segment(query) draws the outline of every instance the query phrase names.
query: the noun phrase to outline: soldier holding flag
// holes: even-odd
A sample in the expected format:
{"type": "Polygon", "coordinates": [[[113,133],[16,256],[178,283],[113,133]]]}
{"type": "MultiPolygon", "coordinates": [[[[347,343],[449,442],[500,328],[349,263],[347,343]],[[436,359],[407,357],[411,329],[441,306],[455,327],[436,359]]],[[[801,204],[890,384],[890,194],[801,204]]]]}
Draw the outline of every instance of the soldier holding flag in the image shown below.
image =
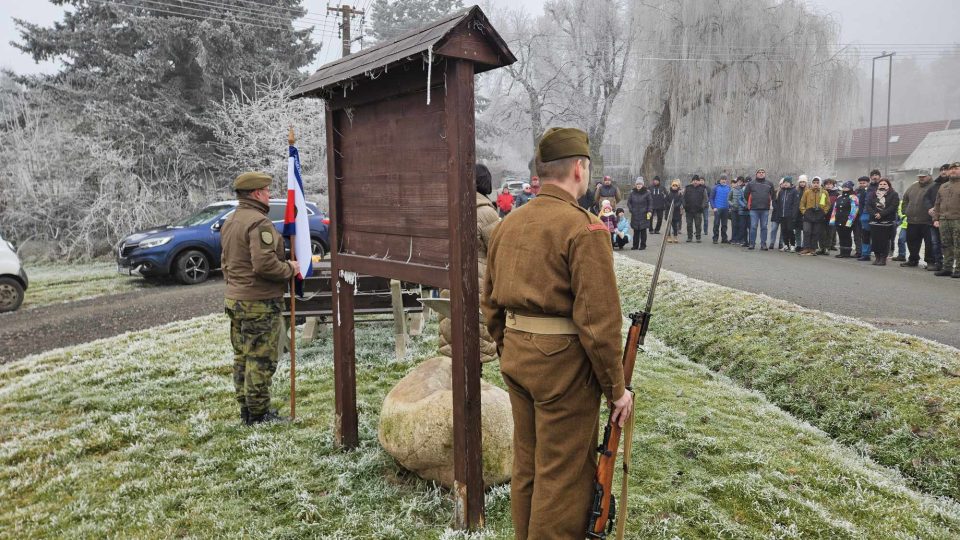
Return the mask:
{"type": "Polygon", "coordinates": [[[277,367],[278,345],[282,328],[281,319],[283,295],[289,281],[301,271],[297,261],[284,261],[284,243],[268,217],[271,177],[264,172],[247,172],[238,176],[234,182],[234,189],[239,202],[236,211],[226,219],[221,229],[222,269],[225,282],[225,311],[231,321],[231,342],[235,353],[233,375],[236,399],[240,405],[241,419],[247,425],[282,420],[270,406],[270,391],[273,375],[277,367]]]}

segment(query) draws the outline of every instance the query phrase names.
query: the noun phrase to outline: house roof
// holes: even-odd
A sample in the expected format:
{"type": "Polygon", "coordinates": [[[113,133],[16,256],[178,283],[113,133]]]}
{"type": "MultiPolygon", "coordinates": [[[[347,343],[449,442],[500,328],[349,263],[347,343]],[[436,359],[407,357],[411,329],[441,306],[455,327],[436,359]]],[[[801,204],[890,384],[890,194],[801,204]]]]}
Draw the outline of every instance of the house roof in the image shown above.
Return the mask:
{"type": "Polygon", "coordinates": [[[349,81],[370,74],[376,70],[412,60],[416,56],[442,46],[460,27],[478,30],[487,43],[495,52],[500,63],[496,65],[476,63],[475,72],[482,72],[515,62],[515,57],[479,7],[474,5],[427,24],[422,27],[393,39],[326,64],[322,66],[311,76],[292,91],[292,98],[301,97],[343,85],[349,81]]]}
{"type": "Polygon", "coordinates": [[[951,163],[960,159],[960,129],[952,129],[929,133],[910,155],[902,166],[902,170],[922,170],[938,168],[942,163],[951,163]]]}
{"type": "MultiPolygon", "coordinates": [[[[861,128],[855,129],[846,137],[842,137],[838,143],[837,154],[837,159],[856,159],[867,158],[872,141],[872,156],[883,156],[886,151],[886,144],[888,139],[886,125],[874,127],[872,133],[870,128],[861,128]]],[[[947,120],[941,121],[891,125],[889,131],[890,146],[889,151],[889,156],[907,156],[914,152],[927,135],[933,132],[949,129],[951,122],[947,120]]]]}

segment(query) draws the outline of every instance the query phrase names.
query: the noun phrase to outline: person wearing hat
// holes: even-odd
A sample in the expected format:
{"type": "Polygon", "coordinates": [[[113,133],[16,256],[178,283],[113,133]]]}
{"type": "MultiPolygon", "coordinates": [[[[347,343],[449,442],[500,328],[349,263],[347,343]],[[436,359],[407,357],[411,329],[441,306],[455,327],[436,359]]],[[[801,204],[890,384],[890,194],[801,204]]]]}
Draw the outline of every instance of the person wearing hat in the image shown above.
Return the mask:
{"type": "MultiPolygon", "coordinates": [[[[945,163],[939,169],[939,175],[934,181],[933,185],[926,191],[924,198],[924,204],[928,209],[928,213],[932,219],[933,213],[933,209],[939,189],[949,181],[947,172],[950,168],[950,163],[945,163]]],[[[928,271],[938,271],[942,270],[943,255],[941,237],[939,228],[933,227],[931,218],[931,224],[929,236],[930,244],[933,252],[934,264],[926,266],[928,271]]]]}
{"type": "Polygon", "coordinates": [[[519,208],[534,198],[535,196],[532,191],[532,186],[528,183],[523,183],[521,193],[517,195],[515,202],[515,208],[519,208]]]}
{"type": "Polygon", "coordinates": [[[654,176],[651,185],[649,189],[651,197],[651,234],[660,234],[664,213],[666,206],[666,200],[667,190],[661,184],[661,180],[659,176],[654,176]]]}
{"type": "Polygon", "coordinates": [[[236,398],[240,406],[241,420],[248,425],[282,420],[270,406],[270,390],[274,373],[277,367],[278,348],[282,325],[281,316],[283,295],[291,278],[300,272],[298,262],[284,260],[284,244],[282,238],[268,217],[271,177],[264,172],[246,172],[236,178],[233,185],[238,201],[237,208],[224,222],[220,231],[222,252],[221,266],[225,283],[225,311],[230,320],[230,336],[234,351],[233,378],[236,398]]]}
{"type": "Polygon", "coordinates": [[[832,178],[828,178],[823,181],[823,188],[829,198],[827,211],[824,218],[824,225],[822,229],[823,236],[821,243],[823,254],[827,254],[827,251],[836,251],[837,235],[836,228],[829,224],[831,211],[836,201],[840,194],[841,190],[837,188],[837,181],[832,178]]]}
{"type": "Polygon", "coordinates": [[[826,221],[825,217],[830,210],[829,195],[821,186],[821,180],[820,176],[815,176],[811,182],[811,186],[805,191],[800,203],[800,211],[803,221],[803,248],[799,254],[810,256],[827,253],[821,244],[823,235],[822,228],[826,221]]]}
{"type": "Polygon", "coordinates": [[[949,181],[939,189],[934,207],[933,226],[939,229],[942,244],[943,258],[942,269],[933,275],[940,276],[950,276],[954,278],[960,278],[960,162],[954,162],[946,172],[949,181]]]}
{"type": "Polygon", "coordinates": [[[599,209],[602,205],[602,201],[607,200],[611,202],[611,207],[616,208],[622,197],[619,188],[613,184],[612,178],[609,176],[604,176],[601,184],[596,190],[594,194],[594,200],[599,209]]]}
{"type": "Polygon", "coordinates": [[[641,176],[636,179],[634,188],[628,196],[627,205],[631,215],[630,222],[630,227],[633,231],[632,243],[632,250],[646,250],[647,231],[650,227],[652,212],[652,199],[650,191],[645,186],[644,178],[641,176]]]}
{"type": "Polygon", "coordinates": [[[701,242],[701,233],[705,207],[708,205],[708,200],[707,189],[699,175],[694,175],[691,182],[683,192],[683,202],[684,212],[686,216],[687,242],[693,242],[695,236],[697,244],[701,242]]]}
{"type": "Polygon", "coordinates": [[[804,246],[803,227],[803,220],[799,210],[799,202],[802,198],[808,187],[808,175],[804,174],[800,174],[797,179],[796,190],[798,194],[798,200],[797,211],[794,217],[794,231],[796,242],[796,252],[804,246]]]}
{"type": "MultiPolygon", "coordinates": [[[[785,252],[797,251],[797,243],[794,222],[798,213],[800,197],[799,193],[793,186],[793,180],[792,176],[786,176],[782,181],[781,187],[777,194],[777,199],[775,205],[775,214],[779,212],[779,219],[780,223],[782,251],[785,252]]],[[[772,248],[775,237],[771,236],[770,243],[772,248]]]]}
{"type": "Polygon", "coordinates": [[[500,369],[509,394],[514,423],[511,509],[515,538],[584,538],[597,464],[596,453],[601,395],[611,407],[613,420],[623,425],[633,409],[632,393],[626,391],[622,363],[622,314],[614,270],[610,231],[598,218],[579,206],[576,200],[588,190],[590,179],[590,146],[587,134],[576,128],[550,128],[539,141],[535,166],[542,185],[540,195],[502,222],[493,233],[488,250],[481,308],[487,327],[500,353],[500,369]]]}
{"type": "Polygon", "coordinates": [[[832,208],[829,224],[836,229],[839,240],[839,253],[835,258],[850,258],[852,250],[853,227],[859,213],[858,200],[853,190],[854,186],[853,181],[847,180],[842,185],[841,193],[837,198],[832,208]]]}
{"type": "Polygon", "coordinates": [[[933,184],[930,174],[925,171],[920,171],[915,182],[906,189],[901,200],[901,211],[905,219],[906,229],[906,242],[908,249],[908,256],[906,261],[901,263],[900,267],[919,267],[921,244],[924,248],[925,260],[928,266],[934,265],[933,250],[929,240],[930,234],[929,230],[932,226],[932,219],[924,202],[926,193],[933,184]]]}
{"type": "Polygon", "coordinates": [[[678,237],[683,217],[683,193],[681,189],[681,183],[679,179],[674,179],[671,183],[671,185],[666,197],[666,202],[667,208],[673,208],[670,220],[668,224],[668,236],[667,241],[670,243],[679,243],[678,237]]]}

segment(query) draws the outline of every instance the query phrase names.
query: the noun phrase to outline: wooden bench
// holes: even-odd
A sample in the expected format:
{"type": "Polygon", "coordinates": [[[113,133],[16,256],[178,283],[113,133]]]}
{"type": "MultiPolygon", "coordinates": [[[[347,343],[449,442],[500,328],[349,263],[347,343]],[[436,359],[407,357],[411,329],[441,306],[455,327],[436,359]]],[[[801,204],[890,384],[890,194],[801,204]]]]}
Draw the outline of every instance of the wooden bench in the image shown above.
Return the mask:
{"type": "MultiPolygon", "coordinates": [[[[356,314],[368,316],[373,315],[392,315],[384,318],[366,317],[357,319],[355,323],[365,323],[393,321],[398,359],[406,354],[407,336],[419,335],[422,331],[429,313],[419,301],[426,291],[418,284],[403,282],[375,276],[357,275],[354,301],[356,314]]],[[[330,260],[314,262],[314,274],[303,281],[303,298],[296,298],[296,315],[307,317],[302,337],[309,342],[329,333],[328,323],[332,325],[333,316],[330,260]]],[[[284,295],[284,333],[289,336],[286,325],[289,320],[290,297],[289,292],[284,295]]],[[[289,351],[289,344],[286,339],[281,339],[281,355],[289,351]]]]}

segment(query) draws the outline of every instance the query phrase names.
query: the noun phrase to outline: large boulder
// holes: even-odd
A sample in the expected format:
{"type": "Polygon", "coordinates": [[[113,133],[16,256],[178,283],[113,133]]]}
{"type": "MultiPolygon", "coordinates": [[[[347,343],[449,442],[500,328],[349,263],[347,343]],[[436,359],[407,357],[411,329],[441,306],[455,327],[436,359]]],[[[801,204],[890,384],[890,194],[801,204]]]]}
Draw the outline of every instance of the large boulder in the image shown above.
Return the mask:
{"type": "MultiPolygon", "coordinates": [[[[378,433],[380,444],[402,466],[424,479],[435,481],[448,488],[453,486],[454,465],[453,461],[452,360],[447,357],[435,357],[423,362],[401,380],[386,396],[381,411],[378,433]]],[[[486,487],[510,481],[512,470],[512,445],[513,423],[508,392],[481,380],[481,407],[483,479],[486,487]]]]}

